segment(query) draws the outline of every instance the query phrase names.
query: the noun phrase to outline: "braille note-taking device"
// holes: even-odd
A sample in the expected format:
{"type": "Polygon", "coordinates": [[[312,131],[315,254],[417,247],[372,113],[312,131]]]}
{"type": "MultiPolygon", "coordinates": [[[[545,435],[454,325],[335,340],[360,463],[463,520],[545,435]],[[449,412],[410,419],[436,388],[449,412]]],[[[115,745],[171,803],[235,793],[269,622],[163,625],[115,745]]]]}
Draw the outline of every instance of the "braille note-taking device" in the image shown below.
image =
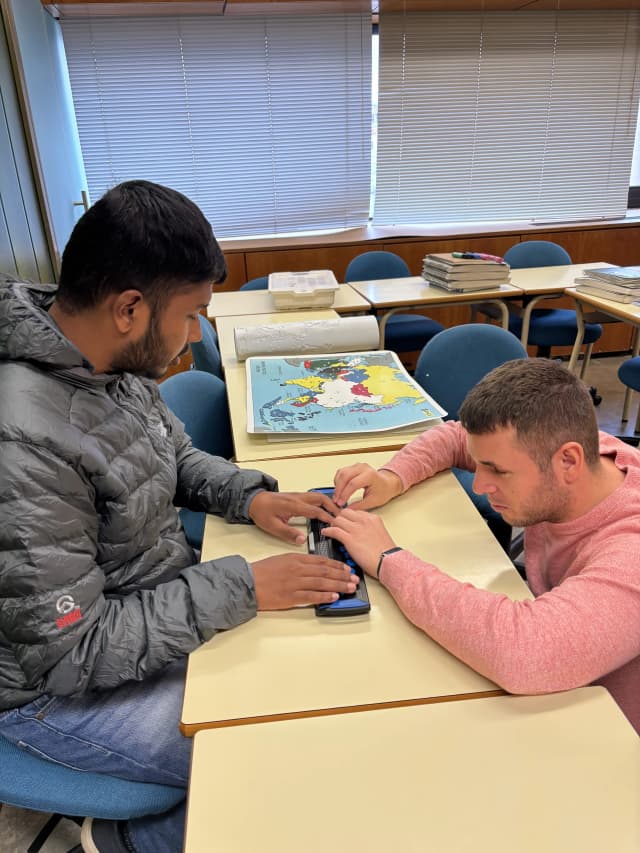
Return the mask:
{"type": "MultiPolygon", "coordinates": [[[[309,552],[342,562],[350,566],[351,570],[359,579],[359,584],[354,593],[344,593],[334,602],[315,606],[316,615],[324,617],[337,617],[361,615],[370,612],[370,605],[364,573],[352,558],[341,543],[334,539],[322,535],[322,529],[330,525],[317,519],[308,519],[308,537],[307,542],[309,552]]],[[[325,493],[331,497],[333,493],[333,488],[328,487],[311,490],[325,493]]]]}

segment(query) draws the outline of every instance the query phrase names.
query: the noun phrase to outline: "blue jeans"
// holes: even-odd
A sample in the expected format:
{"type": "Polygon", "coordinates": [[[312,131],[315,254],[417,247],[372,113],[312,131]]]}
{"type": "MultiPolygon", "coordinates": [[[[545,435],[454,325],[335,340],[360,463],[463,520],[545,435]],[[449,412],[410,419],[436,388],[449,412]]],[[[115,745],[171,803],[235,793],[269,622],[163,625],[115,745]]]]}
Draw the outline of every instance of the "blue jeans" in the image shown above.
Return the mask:
{"type": "MultiPolygon", "coordinates": [[[[192,741],[179,733],[179,725],[186,669],[186,658],[165,667],[163,672],[142,682],[130,682],[114,690],[88,694],[75,698],[45,695],[22,707],[0,713],[0,734],[39,757],[77,769],[107,774],[136,781],[160,783],[187,788],[192,741]]],[[[138,853],[180,853],[183,846],[185,806],[183,802],[167,813],[129,820],[127,824],[129,838],[138,853]]]]}

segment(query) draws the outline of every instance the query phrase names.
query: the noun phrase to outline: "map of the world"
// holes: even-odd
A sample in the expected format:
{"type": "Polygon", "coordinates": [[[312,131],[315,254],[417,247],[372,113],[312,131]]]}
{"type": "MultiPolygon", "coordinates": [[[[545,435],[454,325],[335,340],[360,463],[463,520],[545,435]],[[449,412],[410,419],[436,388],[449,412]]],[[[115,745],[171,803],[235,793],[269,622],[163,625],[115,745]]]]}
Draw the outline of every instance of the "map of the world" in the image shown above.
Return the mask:
{"type": "Polygon", "coordinates": [[[330,434],[398,429],[440,417],[446,413],[407,373],[395,353],[388,351],[372,351],[361,353],[281,357],[252,357],[246,361],[248,397],[248,431],[258,433],[319,433],[330,434]]]}

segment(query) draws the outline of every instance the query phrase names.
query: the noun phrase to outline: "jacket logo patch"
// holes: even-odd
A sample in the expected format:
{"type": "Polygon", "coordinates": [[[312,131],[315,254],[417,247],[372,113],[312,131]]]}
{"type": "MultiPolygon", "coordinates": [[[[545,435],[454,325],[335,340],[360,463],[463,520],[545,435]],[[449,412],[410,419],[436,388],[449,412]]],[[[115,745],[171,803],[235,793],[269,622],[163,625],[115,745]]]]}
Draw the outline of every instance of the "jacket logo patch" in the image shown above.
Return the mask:
{"type": "Polygon", "coordinates": [[[76,605],[74,600],[71,595],[66,594],[59,597],[56,603],[56,609],[61,615],[56,621],[57,628],[61,629],[76,622],[82,618],[82,614],[80,608],[76,605]]]}
{"type": "Polygon", "coordinates": [[[68,594],[66,594],[59,597],[56,602],[56,610],[61,614],[66,614],[72,611],[76,607],[75,602],[72,596],[68,594]]]}
{"type": "Polygon", "coordinates": [[[75,609],[61,616],[56,620],[56,624],[59,629],[61,629],[76,622],[82,618],[81,610],[78,606],[75,609]]]}

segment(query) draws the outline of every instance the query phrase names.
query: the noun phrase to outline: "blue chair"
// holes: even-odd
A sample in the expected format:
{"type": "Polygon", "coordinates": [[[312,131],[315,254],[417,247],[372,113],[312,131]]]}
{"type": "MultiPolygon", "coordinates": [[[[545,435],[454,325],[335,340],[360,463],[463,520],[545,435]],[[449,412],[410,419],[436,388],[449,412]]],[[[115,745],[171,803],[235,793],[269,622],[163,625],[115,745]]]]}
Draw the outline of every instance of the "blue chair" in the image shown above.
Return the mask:
{"type": "Polygon", "coordinates": [[[170,810],[185,798],[185,790],[177,787],[130,781],[102,774],[77,770],[39,758],[16,746],[0,735],[0,802],[17,807],[53,814],[28,849],[28,853],[39,851],[61,818],[70,817],[80,824],[85,816],[113,820],[127,820],[170,810]]]}
{"type": "Polygon", "coordinates": [[[267,289],[268,285],[268,276],[261,276],[248,281],[240,287],[240,290],[260,290],[267,289]]]}
{"type": "MultiPolygon", "coordinates": [[[[568,309],[534,309],[531,314],[527,343],[537,347],[537,356],[549,358],[552,346],[570,346],[574,344],[577,332],[576,311],[568,309]]],[[[564,248],[550,241],[535,240],[517,243],[505,253],[504,260],[514,269],[562,265],[568,265],[572,263],[571,257],[564,248]]],[[[594,344],[602,336],[602,325],[595,323],[586,323],[585,328],[584,342],[587,346],[580,375],[584,377],[594,344]]],[[[522,336],[522,317],[511,315],[509,323],[509,330],[518,337],[522,336]]]]}
{"type": "MultiPolygon", "coordinates": [[[[186,431],[195,447],[208,453],[228,459],[233,455],[232,437],[225,382],[212,374],[198,370],[190,370],[173,375],[159,384],[159,392],[165,403],[183,423],[186,431]]],[[[196,549],[201,549],[205,518],[205,513],[182,508],[180,513],[187,540],[196,549]]]]}
{"type": "MultiPolygon", "coordinates": [[[[447,412],[446,420],[456,420],[461,405],[466,395],[488,372],[507,361],[528,357],[526,350],[515,336],[498,326],[482,323],[463,325],[445,329],[428,342],[418,358],[414,378],[447,412]]],[[[511,553],[511,528],[491,506],[486,496],[473,493],[473,473],[465,470],[454,468],[453,472],[477,509],[486,521],[505,551],[511,553]]]]}
{"type": "MultiPolygon", "coordinates": [[[[622,363],[618,369],[618,376],[621,382],[628,387],[625,396],[622,420],[625,421],[628,419],[628,411],[631,400],[631,391],[640,391],[640,356],[636,355],[622,363]]],[[[640,408],[639,408],[634,429],[636,433],[640,432],[640,408]]]]}
{"type": "MultiPolygon", "coordinates": [[[[384,347],[397,352],[408,352],[419,350],[432,338],[444,328],[441,324],[420,314],[393,314],[386,323],[384,347]]],[[[357,256],[348,264],[345,274],[345,282],[393,278],[402,278],[411,276],[409,268],[405,261],[394,253],[387,251],[370,251],[357,256]]]]}
{"type": "Polygon", "coordinates": [[[216,333],[208,319],[202,315],[199,315],[200,326],[201,330],[201,340],[190,344],[193,361],[194,369],[211,373],[221,379],[223,379],[221,359],[218,347],[218,341],[216,333]]]}

